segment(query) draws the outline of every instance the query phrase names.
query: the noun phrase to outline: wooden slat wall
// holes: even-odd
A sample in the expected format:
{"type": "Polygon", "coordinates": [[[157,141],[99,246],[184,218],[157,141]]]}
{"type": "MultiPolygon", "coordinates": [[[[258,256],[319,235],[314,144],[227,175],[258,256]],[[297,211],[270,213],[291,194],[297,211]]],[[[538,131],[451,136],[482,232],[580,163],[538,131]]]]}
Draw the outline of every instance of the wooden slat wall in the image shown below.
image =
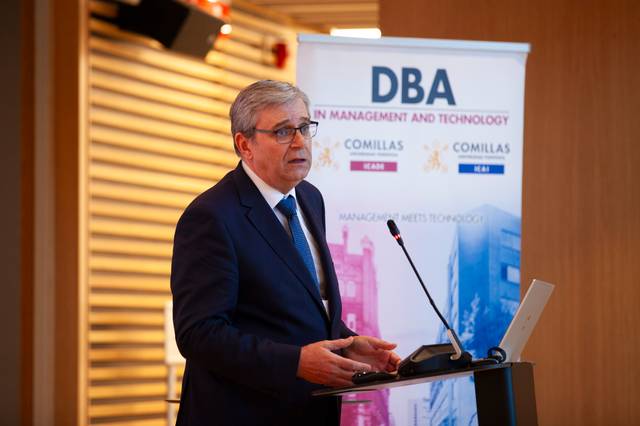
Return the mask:
{"type": "Polygon", "coordinates": [[[319,31],[326,32],[334,28],[378,27],[379,13],[378,0],[243,0],[255,5],[265,7],[276,13],[285,13],[299,24],[315,28],[319,31]]]}
{"type": "MultiPolygon", "coordinates": [[[[149,40],[119,31],[114,27],[96,19],[89,20],[89,109],[87,234],[88,238],[88,323],[87,423],[106,425],[162,425],[166,423],[167,368],[164,364],[163,306],[170,298],[169,279],[173,232],[182,210],[196,195],[214,184],[237,163],[229,130],[228,109],[238,90],[258,79],[267,78],[293,81],[294,58],[290,58],[286,70],[274,68],[270,47],[274,40],[285,40],[294,51],[295,29],[237,8],[232,11],[233,34],[219,41],[203,62],[166,51],[149,40]]],[[[91,12],[108,15],[113,12],[108,3],[90,2],[91,12]]]]}

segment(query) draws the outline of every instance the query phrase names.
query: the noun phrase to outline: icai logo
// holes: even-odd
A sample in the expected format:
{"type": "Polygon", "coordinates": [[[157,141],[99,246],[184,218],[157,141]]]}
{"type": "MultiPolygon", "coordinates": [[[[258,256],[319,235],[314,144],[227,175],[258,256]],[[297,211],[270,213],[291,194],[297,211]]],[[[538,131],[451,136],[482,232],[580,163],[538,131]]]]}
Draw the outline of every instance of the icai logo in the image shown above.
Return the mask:
{"type": "Polygon", "coordinates": [[[423,166],[424,172],[440,172],[444,173],[448,171],[448,167],[444,160],[445,155],[449,148],[448,144],[442,145],[437,141],[430,145],[424,145],[423,147],[427,152],[427,156],[425,164],[423,166]]]}
{"type": "Polygon", "coordinates": [[[328,138],[322,141],[315,140],[313,141],[314,153],[314,158],[313,165],[314,169],[328,168],[336,171],[339,167],[339,163],[335,160],[336,151],[340,146],[339,142],[332,143],[328,138]]]}

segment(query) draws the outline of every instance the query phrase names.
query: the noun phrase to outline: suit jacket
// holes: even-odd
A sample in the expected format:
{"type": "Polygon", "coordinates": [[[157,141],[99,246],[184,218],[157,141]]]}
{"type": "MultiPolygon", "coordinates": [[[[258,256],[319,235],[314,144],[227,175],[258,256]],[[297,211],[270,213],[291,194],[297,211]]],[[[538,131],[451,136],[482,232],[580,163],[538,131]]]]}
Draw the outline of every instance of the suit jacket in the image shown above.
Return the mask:
{"type": "Polygon", "coordinates": [[[189,205],[178,222],[175,234],[171,276],[174,323],[178,347],[186,360],[177,425],[339,425],[339,400],[335,398],[311,398],[310,392],[319,387],[296,377],[301,346],[322,340],[345,337],[353,334],[341,321],[341,305],[336,274],[325,238],[324,204],[320,191],[305,180],[296,187],[296,197],[318,246],[325,275],[330,309],[327,315],[317,288],[289,236],[240,164],[216,185],[200,195],[189,205]]]}

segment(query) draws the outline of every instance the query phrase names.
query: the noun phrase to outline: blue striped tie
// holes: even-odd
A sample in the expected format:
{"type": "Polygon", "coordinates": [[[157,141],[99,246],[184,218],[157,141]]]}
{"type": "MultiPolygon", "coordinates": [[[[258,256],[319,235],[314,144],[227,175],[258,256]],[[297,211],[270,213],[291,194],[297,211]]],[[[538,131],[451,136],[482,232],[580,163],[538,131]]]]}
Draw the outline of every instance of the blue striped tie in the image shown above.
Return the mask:
{"type": "Polygon", "coordinates": [[[288,221],[293,243],[310,273],[313,278],[314,283],[318,286],[318,281],[315,267],[311,251],[300,222],[296,213],[296,203],[295,199],[291,194],[288,197],[284,198],[277,204],[276,208],[284,214],[288,221]]]}

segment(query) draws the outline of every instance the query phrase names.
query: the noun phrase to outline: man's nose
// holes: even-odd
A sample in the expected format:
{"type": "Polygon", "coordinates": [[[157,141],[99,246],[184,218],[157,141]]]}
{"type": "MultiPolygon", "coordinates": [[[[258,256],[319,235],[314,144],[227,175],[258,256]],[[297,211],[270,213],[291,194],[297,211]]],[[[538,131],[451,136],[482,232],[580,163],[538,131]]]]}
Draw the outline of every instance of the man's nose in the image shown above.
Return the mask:
{"type": "Polygon", "coordinates": [[[297,128],[293,136],[293,138],[291,144],[292,147],[302,147],[305,145],[306,139],[301,133],[302,132],[298,129],[297,128]]]}

